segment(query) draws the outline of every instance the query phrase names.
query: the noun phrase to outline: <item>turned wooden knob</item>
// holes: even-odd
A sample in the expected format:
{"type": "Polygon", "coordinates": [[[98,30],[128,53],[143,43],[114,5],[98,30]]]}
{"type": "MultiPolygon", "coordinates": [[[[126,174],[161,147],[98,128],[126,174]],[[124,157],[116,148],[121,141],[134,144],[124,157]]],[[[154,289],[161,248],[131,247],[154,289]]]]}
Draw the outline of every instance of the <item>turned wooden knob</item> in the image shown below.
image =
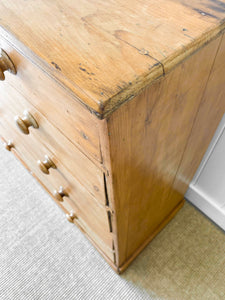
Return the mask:
{"type": "Polygon", "coordinates": [[[13,142],[10,140],[8,142],[4,142],[3,144],[5,148],[7,151],[11,151],[11,148],[15,147],[14,146],[13,142]]]}
{"type": "Polygon", "coordinates": [[[23,115],[22,117],[18,116],[15,117],[15,121],[19,129],[25,134],[29,134],[29,127],[32,126],[34,128],[39,128],[37,121],[35,119],[29,111],[24,111],[23,115]]]}
{"type": "Polygon", "coordinates": [[[69,222],[73,223],[74,219],[77,219],[77,216],[74,211],[72,211],[68,214],[66,214],[66,217],[69,222]]]}
{"type": "Polygon", "coordinates": [[[58,191],[56,190],[54,191],[54,195],[57,200],[61,202],[63,202],[63,197],[67,197],[69,196],[67,192],[64,190],[62,186],[61,185],[58,191]]]}
{"type": "Polygon", "coordinates": [[[45,159],[44,161],[38,160],[38,162],[37,162],[41,171],[46,174],[49,174],[49,169],[51,168],[55,169],[57,168],[53,161],[46,155],[45,154],[45,159]]]}
{"type": "Polygon", "coordinates": [[[0,80],[5,80],[5,77],[4,72],[7,71],[11,72],[12,74],[16,74],[16,69],[13,63],[10,58],[7,54],[3,49],[1,49],[0,56],[0,80]]]}

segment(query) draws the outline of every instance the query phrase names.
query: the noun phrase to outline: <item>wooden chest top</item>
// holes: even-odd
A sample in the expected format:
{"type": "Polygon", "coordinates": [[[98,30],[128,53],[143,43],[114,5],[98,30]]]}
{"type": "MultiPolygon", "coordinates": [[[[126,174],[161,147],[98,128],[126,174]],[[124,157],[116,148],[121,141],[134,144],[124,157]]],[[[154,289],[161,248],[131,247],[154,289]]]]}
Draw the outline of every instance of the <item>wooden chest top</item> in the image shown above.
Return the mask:
{"type": "Polygon", "coordinates": [[[74,93],[79,100],[100,118],[107,116],[122,103],[135,95],[143,88],[157,78],[165,74],[173,67],[222,31],[225,26],[225,1],[195,0],[145,0],[127,1],[115,0],[103,1],[99,0],[93,1],[81,0],[77,1],[65,0],[58,1],[42,0],[1,0],[0,5],[0,33],[21,52],[41,68],[55,78],[67,89],[74,93]]]}

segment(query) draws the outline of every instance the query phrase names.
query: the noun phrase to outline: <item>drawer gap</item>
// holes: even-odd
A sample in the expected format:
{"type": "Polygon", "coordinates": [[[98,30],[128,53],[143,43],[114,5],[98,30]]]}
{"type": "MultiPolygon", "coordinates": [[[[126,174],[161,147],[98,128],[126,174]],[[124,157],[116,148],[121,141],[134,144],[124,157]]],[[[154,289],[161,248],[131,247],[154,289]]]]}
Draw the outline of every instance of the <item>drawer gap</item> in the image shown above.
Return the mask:
{"type": "Polygon", "coordinates": [[[107,211],[106,212],[108,217],[109,229],[110,232],[113,232],[112,228],[112,224],[111,211],[109,205],[109,201],[107,188],[106,177],[105,173],[103,173],[104,180],[104,184],[105,198],[105,203],[107,211]]]}
{"type": "Polygon", "coordinates": [[[109,201],[107,187],[106,180],[106,176],[104,172],[103,174],[104,180],[104,184],[105,198],[105,205],[109,207],[109,201]]]}
{"type": "Polygon", "coordinates": [[[111,213],[112,212],[108,211],[107,212],[108,219],[109,227],[110,232],[112,232],[112,226],[111,213]]]}
{"type": "Polygon", "coordinates": [[[116,255],[115,250],[114,239],[112,242],[113,258],[114,264],[116,264],[116,255]]]}

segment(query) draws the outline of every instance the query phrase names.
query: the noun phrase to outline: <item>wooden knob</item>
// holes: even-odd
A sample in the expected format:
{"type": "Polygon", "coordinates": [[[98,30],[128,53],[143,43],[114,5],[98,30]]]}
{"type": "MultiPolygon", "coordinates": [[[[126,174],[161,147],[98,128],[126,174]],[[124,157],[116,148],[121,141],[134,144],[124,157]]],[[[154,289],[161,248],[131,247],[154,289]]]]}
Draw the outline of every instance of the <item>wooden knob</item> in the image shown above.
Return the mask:
{"type": "Polygon", "coordinates": [[[0,56],[0,80],[5,80],[5,77],[4,72],[7,71],[11,72],[12,74],[16,74],[16,69],[13,63],[10,58],[7,54],[3,49],[1,49],[0,56]]]}
{"type": "Polygon", "coordinates": [[[70,214],[66,214],[66,217],[69,222],[73,223],[74,219],[77,219],[77,216],[74,211],[71,211],[70,214]]]}
{"type": "Polygon", "coordinates": [[[63,202],[63,197],[69,197],[68,193],[64,190],[62,186],[61,185],[58,191],[56,190],[54,191],[54,195],[57,200],[61,202],[63,202]]]}
{"type": "Polygon", "coordinates": [[[5,148],[7,151],[11,151],[11,148],[15,147],[14,146],[13,142],[10,140],[8,142],[4,142],[3,144],[5,148]]]}
{"type": "Polygon", "coordinates": [[[46,155],[45,156],[45,160],[43,161],[38,160],[38,162],[37,162],[41,171],[46,174],[49,174],[49,169],[51,168],[55,169],[57,168],[53,161],[46,155]]]}
{"type": "Polygon", "coordinates": [[[29,111],[24,111],[23,115],[22,117],[16,116],[15,119],[16,124],[21,131],[22,132],[25,134],[29,134],[29,127],[32,126],[34,128],[39,128],[38,124],[37,122],[29,111]]]}

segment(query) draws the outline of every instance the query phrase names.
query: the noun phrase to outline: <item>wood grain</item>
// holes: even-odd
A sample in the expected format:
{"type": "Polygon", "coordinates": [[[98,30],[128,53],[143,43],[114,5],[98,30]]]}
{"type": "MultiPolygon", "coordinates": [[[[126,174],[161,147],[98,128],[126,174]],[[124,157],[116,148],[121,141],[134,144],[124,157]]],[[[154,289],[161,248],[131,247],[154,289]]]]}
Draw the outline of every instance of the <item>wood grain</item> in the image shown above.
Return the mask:
{"type": "Polygon", "coordinates": [[[108,127],[115,207],[117,227],[119,266],[125,263],[134,253],[152,234],[163,220],[169,215],[182,199],[169,199],[169,194],[173,185],[185,148],[188,139],[200,104],[221,38],[218,38],[202,49],[176,68],[166,76],[152,85],[136,98],[122,106],[109,117],[108,127]]]}
{"type": "Polygon", "coordinates": [[[86,109],[82,106],[74,96],[69,93],[46,74],[40,70],[37,66],[28,60],[11,46],[11,45],[2,38],[0,38],[0,48],[2,47],[8,54],[14,63],[17,69],[17,74],[15,75],[5,72],[6,79],[4,82],[0,82],[0,88],[2,88],[8,84],[18,91],[48,119],[51,124],[55,127],[83,152],[91,158],[92,157],[100,163],[102,159],[99,143],[99,132],[96,117],[88,113],[86,109]]]}
{"type": "Polygon", "coordinates": [[[76,1],[64,0],[58,1],[31,0],[24,5],[24,0],[2,0],[0,4],[0,14],[1,34],[10,41],[31,60],[56,79],[68,89],[73,91],[80,101],[94,111],[100,117],[104,117],[113,111],[121,104],[135,95],[148,84],[157,78],[168,72],[176,65],[213,38],[225,28],[224,13],[224,1],[194,0],[189,1],[179,0],[138,0],[125,2],[120,0],[112,1],[95,0],[91,2],[86,0],[76,1]]]}
{"type": "Polygon", "coordinates": [[[137,248],[133,255],[128,258],[128,260],[126,260],[124,264],[119,267],[118,270],[119,273],[123,273],[127,268],[133,261],[144,249],[153,239],[167,224],[167,223],[171,221],[172,219],[176,214],[182,207],[185,201],[184,198],[173,210],[167,217],[165,217],[163,221],[159,225],[152,233],[143,244],[141,244],[139,248],[137,248]]]}
{"type": "Polygon", "coordinates": [[[1,49],[0,58],[0,79],[1,81],[5,80],[5,77],[4,72],[7,71],[15,75],[16,75],[16,69],[13,63],[7,54],[3,49],[1,49]]]}
{"type": "Polygon", "coordinates": [[[42,173],[37,164],[38,157],[40,157],[40,153],[47,150],[37,142],[31,144],[22,138],[8,126],[7,130],[0,122],[0,134],[5,142],[8,140],[9,135],[13,141],[14,146],[11,150],[25,165],[30,171],[32,175],[34,175],[56,201],[59,206],[64,208],[67,213],[74,210],[78,216],[79,222],[84,223],[85,231],[89,230],[95,237],[95,241],[98,237],[99,242],[98,243],[99,247],[102,246],[102,250],[104,253],[104,245],[112,250],[112,236],[106,208],[98,203],[94,197],[81,185],[79,181],[66,170],[63,166],[56,163],[57,169],[51,170],[49,176],[42,173]],[[63,187],[70,197],[65,197],[63,202],[59,202],[54,196],[54,190],[61,186],[63,187]]]}
{"type": "Polygon", "coordinates": [[[0,47],[6,51],[16,68],[17,75],[10,74],[1,58],[1,79],[6,79],[0,85],[0,134],[4,140],[6,149],[14,153],[52,196],[67,214],[70,221],[80,227],[98,247],[108,261],[118,272],[122,272],[155,235],[160,231],[182,205],[184,193],[198,165],[225,110],[225,78],[224,74],[225,38],[222,34],[225,27],[225,1],[195,0],[136,0],[127,2],[119,0],[102,1],[36,0],[25,1],[1,0],[0,5],[0,47]],[[19,132],[14,119],[17,115],[17,123],[25,134],[19,132]],[[27,109],[32,115],[23,114],[27,109]]]}
{"type": "MultiPolygon", "coordinates": [[[[103,209],[95,205],[92,198],[91,202],[88,199],[88,194],[85,190],[84,199],[79,192],[79,187],[73,179],[73,183],[76,188],[76,195],[75,199],[71,193],[68,198],[62,202],[60,202],[57,200],[52,192],[54,187],[54,184],[51,186],[50,182],[44,178],[42,174],[37,174],[33,172],[34,168],[34,164],[31,164],[32,160],[32,156],[27,156],[28,152],[25,151],[19,147],[15,147],[12,152],[20,161],[24,166],[29,171],[56,202],[59,206],[66,214],[70,214],[72,211],[76,212],[76,217],[73,221],[78,227],[94,245],[96,248],[109,264],[117,271],[117,267],[114,263],[114,258],[115,256],[114,251],[112,248],[112,235],[108,229],[108,221],[106,217],[106,213],[103,209]],[[82,204],[80,207],[80,202],[82,204]],[[81,197],[80,199],[77,197],[81,197]]],[[[1,132],[0,138],[4,144],[8,141],[3,137],[1,132]]],[[[0,123],[0,133],[3,128],[0,123]]],[[[71,185],[67,190],[71,191],[71,185]]],[[[8,135],[10,131],[4,133],[8,135]]],[[[56,180],[54,183],[56,184],[56,180]]]]}
{"type": "MultiPolygon", "coordinates": [[[[110,152],[109,135],[107,121],[106,119],[99,121],[100,138],[101,144],[103,163],[106,169],[105,176],[105,187],[107,191],[108,205],[108,206],[113,213],[111,216],[112,235],[113,241],[113,247],[115,251],[115,263],[118,268],[119,264],[119,253],[118,236],[120,233],[121,229],[117,227],[118,223],[117,225],[115,206],[113,183],[113,174],[112,170],[110,152]]],[[[119,273],[119,268],[118,271],[119,273]]]]}
{"type": "Polygon", "coordinates": [[[225,67],[225,36],[223,35],[219,49],[212,69],[208,80],[207,87],[201,101],[196,119],[193,126],[191,134],[186,146],[182,161],[180,166],[170,194],[170,198],[176,200],[182,198],[186,191],[190,182],[192,179],[208,147],[220,121],[225,113],[225,77],[224,73],[225,67]]]}
{"type": "Polygon", "coordinates": [[[103,205],[105,205],[105,199],[104,182],[102,170],[99,168],[72,144],[64,135],[48,122],[48,120],[30,103],[21,95],[10,86],[4,83],[1,88],[0,103],[0,122],[5,124],[6,127],[11,127],[16,136],[18,132],[18,143],[23,143],[29,148],[34,149],[39,156],[37,159],[43,161],[46,155],[54,158],[54,161],[57,166],[58,170],[67,168],[72,175],[103,205]],[[30,112],[39,125],[39,129],[35,129],[29,126],[30,134],[28,135],[23,134],[16,125],[14,118],[17,116],[23,116],[24,111],[28,110],[30,112]]]}

